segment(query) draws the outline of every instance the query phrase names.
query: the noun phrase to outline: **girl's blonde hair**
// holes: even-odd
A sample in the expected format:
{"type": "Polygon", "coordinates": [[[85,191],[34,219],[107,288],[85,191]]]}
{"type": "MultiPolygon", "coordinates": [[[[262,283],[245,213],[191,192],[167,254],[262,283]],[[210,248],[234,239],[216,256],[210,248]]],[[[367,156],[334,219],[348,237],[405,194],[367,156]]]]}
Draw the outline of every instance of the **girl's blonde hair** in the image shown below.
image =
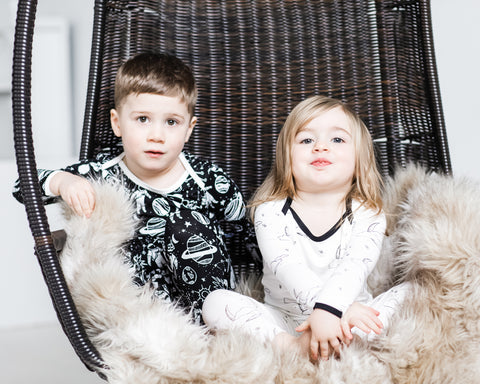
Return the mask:
{"type": "Polygon", "coordinates": [[[351,188],[344,200],[353,199],[357,200],[363,205],[379,212],[382,208],[381,192],[382,184],[382,179],[377,169],[372,139],[366,126],[356,113],[347,105],[339,100],[323,96],[313,96],[301,102],[291,111],[284,124],[277,139],[275,160],[269,174],[250,200],[251,216],[253,220],[255,208],[264,202],[283,199],[288,197],[292,198],[296,197],[297,193],[292,170],[292,144],[297,134],[312,120],[323,113],[335,108],[341,108],[349,121],[355,148],[355,170],[351,188]]]}

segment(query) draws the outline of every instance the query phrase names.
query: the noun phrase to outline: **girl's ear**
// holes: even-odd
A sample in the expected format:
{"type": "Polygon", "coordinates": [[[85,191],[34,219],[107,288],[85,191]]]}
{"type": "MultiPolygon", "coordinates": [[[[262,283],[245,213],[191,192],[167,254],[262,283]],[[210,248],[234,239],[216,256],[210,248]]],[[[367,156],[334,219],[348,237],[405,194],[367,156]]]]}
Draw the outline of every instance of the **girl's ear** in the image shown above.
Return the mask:
{"type": "Polygon", "coordinates": [[[111,109],[110,112],[110,118],[112,129],[114,133],[117,137],[121,137],[121,131],[120,126],[118,113],[115,109],[111,109]]]}

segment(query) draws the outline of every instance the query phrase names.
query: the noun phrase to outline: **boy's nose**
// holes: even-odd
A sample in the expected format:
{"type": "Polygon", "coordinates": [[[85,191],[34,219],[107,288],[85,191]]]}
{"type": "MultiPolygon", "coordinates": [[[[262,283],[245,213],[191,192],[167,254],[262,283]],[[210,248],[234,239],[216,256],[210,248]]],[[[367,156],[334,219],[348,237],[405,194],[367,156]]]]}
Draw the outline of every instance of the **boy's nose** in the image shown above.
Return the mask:
{"type": "Polygon", "coordinates": [[[161,142],[163,142],[165,139],[164,135],[164,131],[162,127],[158,126],[152,126],[150,130],[149,129],[148,139],[152,141],[161,142]]]}

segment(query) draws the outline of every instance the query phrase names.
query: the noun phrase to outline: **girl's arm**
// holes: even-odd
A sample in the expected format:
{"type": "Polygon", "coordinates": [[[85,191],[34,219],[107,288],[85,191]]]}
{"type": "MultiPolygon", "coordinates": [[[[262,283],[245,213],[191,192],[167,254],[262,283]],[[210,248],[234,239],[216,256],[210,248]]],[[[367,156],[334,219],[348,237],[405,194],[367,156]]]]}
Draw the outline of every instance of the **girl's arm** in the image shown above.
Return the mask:
{"type": "Polygon", "coordinates": [[[312,360],[316,361],[319,357],[323,360],[328,360],[328,356],[330,355],[330,349],[331,347],[337,356],[340,352],[340,347],[342,342],[349,344],[349,341],[345,337],[340,319],[335,315],[327,311],[320,309],[315,309],[305,322],[295,329],[298,332],[302,332],[311,331],[310,344],[310,348],[309,352],[312,360]]]}
{"type": "Polygon", "coordinates": [[[370,210],[360,209],[354,212],[353,222],[351,227],[346,227],[351,229],[351,241],[346,246],[344,257],[340,259],[334,272],[326,283],[324,288],[319,294],[316,301],[328,305],[337,309],[343,313],[348,309],[362,291],[365,290],[367,278],[377,263],[385,234],[386,222],[384,214],[375,214],[370,210]]]}
{"type": "Polygon", "coordinates": [[[383,327],[382,323],[378,317],[379,312],[373,308],[357,302],[354,302],[343,315],[341,321],[342,330],[347,344],[354,338],[351,332],[351,328],[356,327],[368,334],[372,331],[377,334],[380,334],[383,327]]]}
{"type": "Polygon", "coordinates": [[[325,304],[343,312],[343,321],[331,313],[315,309],[309,319],[296,330],[300,332],[311,329],[312,334],[310,346],[312,359],[318,357],[318,350],[322,359],[328,359],[330,346],[338,354],[340,345],[340,341],[348,345],[353,337],[350,331],[352,326],[356,326],[368,333],[371,329],[378,334],[383,326],[378,317],[378,312],[366,306],[353,302],[360,292],[365,289],[366,281],[378,259],[385,232],[385,219],[383,215],[373,215],[366,211],[358,211],[351,226],[351,242],[347,244],[345,256],[341,259],[332,275],[328,280],[324,288],[317,297],[318,303],[325,304]]]}

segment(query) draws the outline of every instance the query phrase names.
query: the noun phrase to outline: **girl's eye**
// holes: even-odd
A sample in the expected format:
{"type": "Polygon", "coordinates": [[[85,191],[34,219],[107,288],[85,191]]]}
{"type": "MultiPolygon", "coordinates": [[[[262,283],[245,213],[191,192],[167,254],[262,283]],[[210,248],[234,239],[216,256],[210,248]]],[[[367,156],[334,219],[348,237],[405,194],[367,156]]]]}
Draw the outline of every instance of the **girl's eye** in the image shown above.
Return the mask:
{"type": "Polygon", "coordinates": [[[304,138],[306,139],[303,139],[299,142],[302,144],[309,144],[313,143],[313,139],[309,138],[304,138]]]}
{"type": "Polygon", "coordinates": [[[343,139],[339,137],[336,137],[332,139],[332,142],[335,143],[343,143],[344,141],[343,139]]]}
{"type": "Polygon", "coordinates": [[[147,116],[140,116],[136,119],[141,123],[147,123],[149,120],[147,116]]]}

